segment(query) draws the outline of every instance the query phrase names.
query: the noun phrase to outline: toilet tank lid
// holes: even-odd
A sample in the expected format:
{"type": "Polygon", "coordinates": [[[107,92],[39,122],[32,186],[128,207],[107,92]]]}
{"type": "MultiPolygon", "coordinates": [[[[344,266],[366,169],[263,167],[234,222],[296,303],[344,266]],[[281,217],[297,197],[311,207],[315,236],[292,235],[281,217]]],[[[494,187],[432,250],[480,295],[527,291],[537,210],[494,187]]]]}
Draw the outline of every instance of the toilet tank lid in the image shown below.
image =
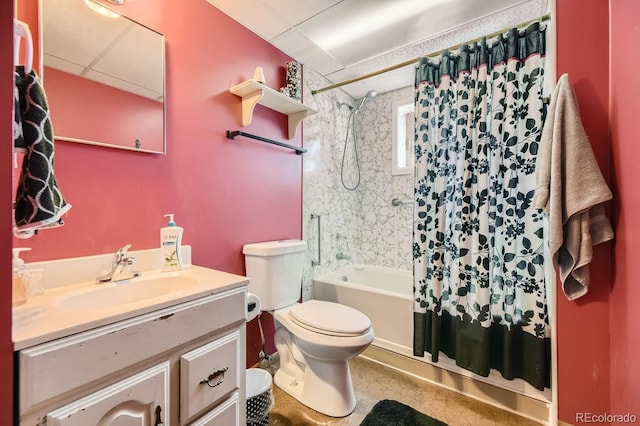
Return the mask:
{"type": "Polygon", "coordinates": [[[247,244],[243,246],[243,253],[245,254],[257,256],[272,256],[290,253],[303,252],[307,250],[307,244],[305,241],[292,239],[283,240],[263,242],[247,244]]]}

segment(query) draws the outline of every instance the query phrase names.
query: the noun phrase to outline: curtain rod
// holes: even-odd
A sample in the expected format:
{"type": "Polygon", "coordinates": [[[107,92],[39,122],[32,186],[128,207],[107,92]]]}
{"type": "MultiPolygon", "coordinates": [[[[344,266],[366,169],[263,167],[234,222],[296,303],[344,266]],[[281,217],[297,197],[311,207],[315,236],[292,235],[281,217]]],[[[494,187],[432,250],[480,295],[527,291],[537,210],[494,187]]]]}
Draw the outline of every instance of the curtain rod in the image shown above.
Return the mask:
{"type": "MultiPolygon", "coordinates": [[[[318,89],[313,90],[310,92],[314,95],[346,85],[372,77],[410,65],[417,63],[425,56],[430,58],[438,56],[445,50],[456,50],[465,44],[469,44],[480,41],[484,38],[493,38],[515,27],[511,27],[490,34],[485,36],[481,37],[443,49],[433,53],[416,58],[391,66],[369,73],[328,86],[318,89]]],[[[523,29],[535,22],[544,22],[551,19],[551,15],[547,14],[540,18],[528,21],[517,26],[514,28],[523,29]]]]}

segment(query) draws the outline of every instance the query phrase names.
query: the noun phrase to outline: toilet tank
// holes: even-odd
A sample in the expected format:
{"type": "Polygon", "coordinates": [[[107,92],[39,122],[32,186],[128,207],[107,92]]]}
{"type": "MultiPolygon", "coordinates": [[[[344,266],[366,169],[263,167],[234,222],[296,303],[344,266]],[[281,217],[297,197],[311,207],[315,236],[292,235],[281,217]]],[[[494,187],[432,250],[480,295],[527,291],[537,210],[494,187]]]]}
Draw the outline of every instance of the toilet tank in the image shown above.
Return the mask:
{"type": "Polygon", "coordinates": [[[250,279],[248,291],[255,294],[260,298],[262,311],[266,311],[278,309],[295,303],[300,299],[302,285],[303,267],[307,245],[305,241],[299,240],[281,240],[248,244],[243,246],[243,252],[245,256],[246,274],[250,279]]]}

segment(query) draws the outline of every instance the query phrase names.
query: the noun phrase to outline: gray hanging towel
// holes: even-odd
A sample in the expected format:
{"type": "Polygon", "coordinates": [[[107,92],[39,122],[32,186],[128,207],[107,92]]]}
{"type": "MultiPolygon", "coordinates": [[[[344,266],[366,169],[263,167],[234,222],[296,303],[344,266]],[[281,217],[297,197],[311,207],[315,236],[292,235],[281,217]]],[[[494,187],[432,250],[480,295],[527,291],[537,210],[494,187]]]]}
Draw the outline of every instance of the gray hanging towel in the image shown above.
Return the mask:
{"type": "Polygon", "coordinates": [[[21,150],[25,152],[19,181],[16,192],[15,209],[14,216],[17,235],[33,233],[37,229],[59,226],[63,224],[61,217],[72,207],[65,201],[55,179],[54,172],[54,143],[53,134],[45,92],[37,75],[33,70],[26,76],[23,66],[17,66],[15,72],[15,81],[17,92],[18,104],[15,113],[14,126],[19,126],[22,132],[14,130],[14,144],[17,151],[21,150]]]}
{"type": "Polygon", "coordinates": [[[587,293],[590,281],[589,265],[592,259],[592,246],[614,239],[614,233],[602,203],[612,199],[612,194],[599,168],[587,135],[582,125],[577,101],[567,74],[563,74],[559,79],[552,97],[541,137],[538,155],[536,162],[536,188],[532,206],[544,210],[549,218],[549,245],[554,265],[559,271],[563,292],[570,301],[576,299],[587,293]]]}

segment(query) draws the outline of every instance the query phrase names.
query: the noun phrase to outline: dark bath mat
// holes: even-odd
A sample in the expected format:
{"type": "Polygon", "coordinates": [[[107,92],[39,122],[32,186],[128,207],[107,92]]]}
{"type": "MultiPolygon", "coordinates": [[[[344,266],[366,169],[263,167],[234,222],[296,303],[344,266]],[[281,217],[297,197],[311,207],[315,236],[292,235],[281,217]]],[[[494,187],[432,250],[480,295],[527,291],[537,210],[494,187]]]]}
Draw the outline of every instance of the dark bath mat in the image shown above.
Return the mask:
{"type": "Polygon", "coordinates": [[[428,416],[406,405],[394,400],[382,400],[376,403],[359,426],[447,426],[447,424],[441,421],[428,416]]]}

